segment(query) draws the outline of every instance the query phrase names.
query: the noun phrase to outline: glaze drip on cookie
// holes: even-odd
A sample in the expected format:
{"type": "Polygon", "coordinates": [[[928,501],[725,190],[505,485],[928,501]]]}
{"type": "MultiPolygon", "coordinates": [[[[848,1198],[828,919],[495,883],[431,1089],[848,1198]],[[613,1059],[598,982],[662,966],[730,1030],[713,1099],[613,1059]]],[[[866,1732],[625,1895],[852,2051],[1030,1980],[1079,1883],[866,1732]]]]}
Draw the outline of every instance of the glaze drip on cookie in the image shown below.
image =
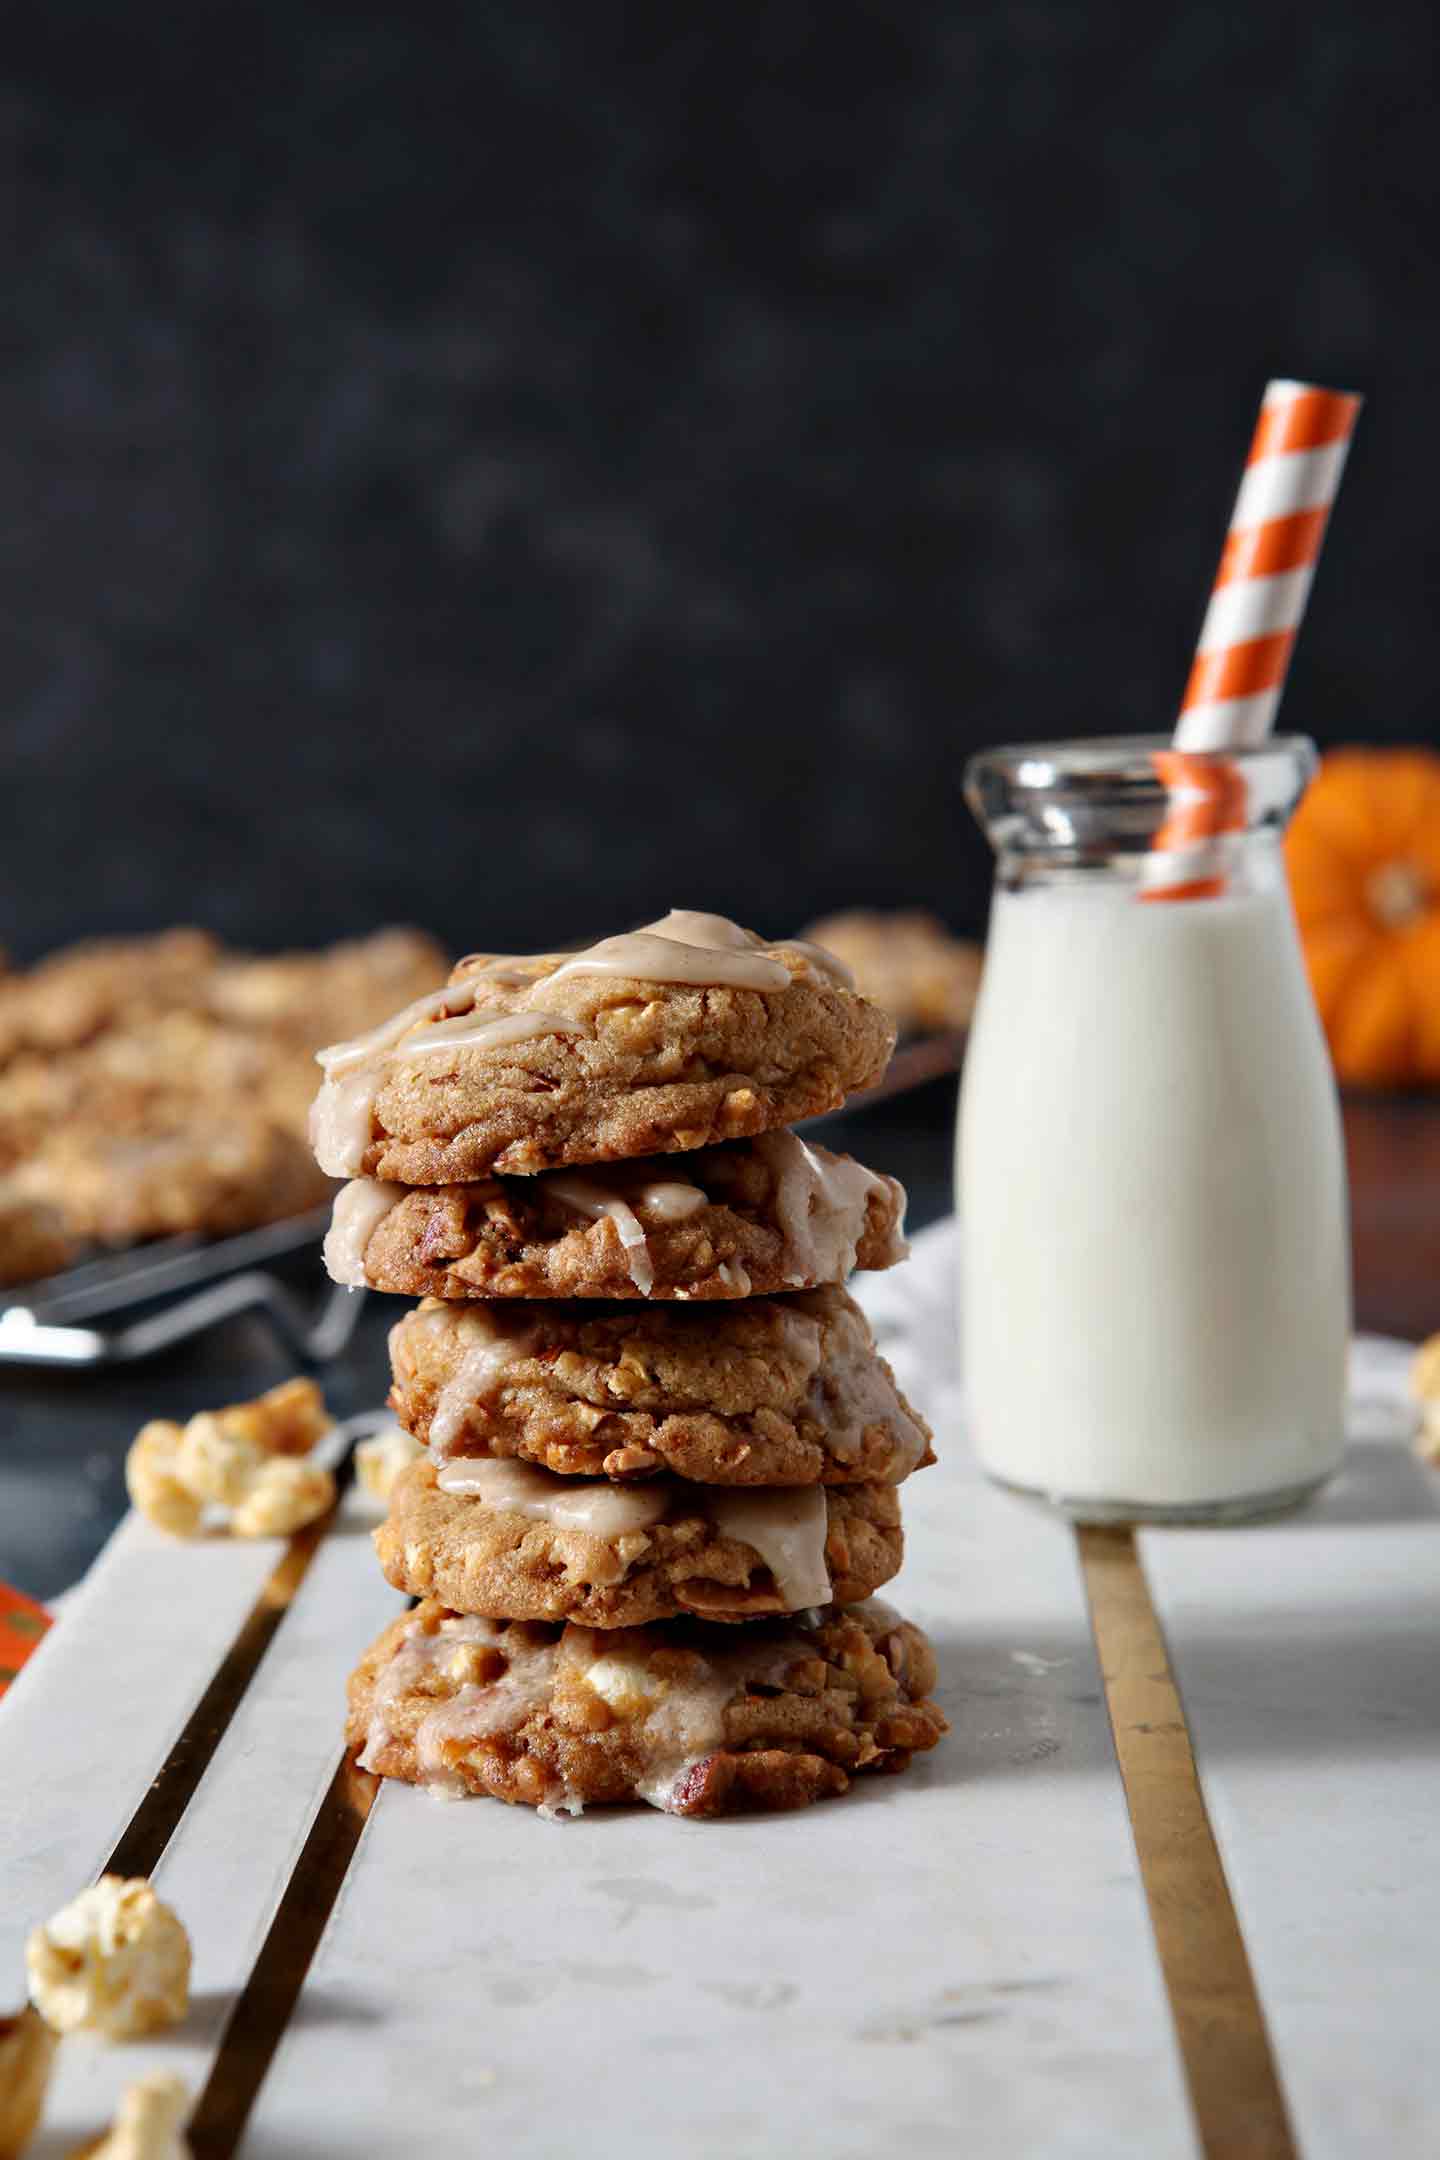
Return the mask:
{"type": "Polygon", "coordinates": [[[674,1508],[678,1481],[662,1478],[628,1486],[608,1480],[566,1479],[529,1464],[507,1459],[457,1458],[444,1462],[435,1481],[442,1492],[475,1496],[496,1512],[512,1512],[603,1540],[633,1535],[664,1519],[674,1508]]]}
{"type": "Polygon", "coordinates": [[[819,1154],[792,1132],[783,1130],[759,1135],[753,1146],[774,1175],[776,1214],[786,1240],[787,1280],[796,1286],[844,1280],[856,1266],[858,1244],[866,1226],[872,1197],[888,1200],[901,1193],[882,1254],[871,1264],[886,1267],[905,1259],[909,1249],[903,1234],[904,1198],[895,1180],[874,1172],[849,1157],[819,1154]]]}
{"type": "Polygon", "coordinates": [[[555,974],[554,981],[580,973],[622,976],[632,980],[778,991],[790,986],[790,970],[769,955],[763,941],[724,917],[673,909],[665,917],[634,932],[608,938],[566,960],[555,974]]]}
{"type": "Polygon", "coordinates": [[[476,1411],[496,1401],[508,1371],[532,1354],[535,1344],[534,1332],[521,1315],[513,1316],[503,1311],[498,1315],[485,1314],[483,1325],[471,1330],[472,1338],[448,1384],[441,1392],[431,1422],[428,1439],[437,1456],[442,1456],[455,1444],[468,1418],[476,1411]]]}
{"type": "Polygon", "coordinates": [[[554,1172],[546,1179],[548,1193],[562,1204],[593,1220],[607,1218],[613,1222],[625,1252],[630,1278],[641,1295],[649,1296],[655,1284],[646,1233],[636,1209],[659,1225],[673,1225],[689,1218],[706,1205],[705,1194],[696,1186],[678,1181],[648,1181],[628,1195],[616,1181],[554,1172]]]}
{"type": "Polygon", "coordinates": [[[798,1611],[829,1602],[832,1588],[826,1557],[828,1520],[824,1487],[814,1486],[777,1490],[739,1488],[706,1494],[706,1512],[720,1534],[753,1548],[769,1572],[785,1611],[798,1611]]]}
{"type": "Polygon", "coordinates": [[[349,1176],[360,1169],[370,1139],[376,1095],[384,1082],[388,1064],[403,1050],[406,1057],[429,1057],[459,1049],[498,1050],[578,1029],[575,1021],[539,1009],[493,1015],[473,1012],[476,981],[452,985],[411,1007],[369,1035],[318,1053],[326,1076],[312,1108],[310,1137],[319,1163],[330,1175],[349,1176]],[[408,1033],[418,1022],[447,1022],[419,1036],[408,1033]]]}
{"type": "Polygon", "coordinates": [[[448,1616],[432,1633],[417,1624],[410,1625],[372,1698],[359,1767],[373,1771],[394,1736],[389,1716],[395,1704],[408,1694],[448,1681],[451,1689],[419,1722],[412,1738],[422,1783],[458,1794],[465,1789],[453,1766],[456,1754],[544,1709],[553,1689],[557,1646],[546,1630],[472,1615],[448,1616]]]}
{"type": "Polygon", "coordinates": [[[366,1285],[364,1257],[372,1235],[404,1197],[405,1187],[382,1181],[356,1180],[347,1185],[336,1198],[332,1212],[332,1220],[323,1245],[323,1257],[327,1271],[335,1282],[357,1289],[366,1285]]]}

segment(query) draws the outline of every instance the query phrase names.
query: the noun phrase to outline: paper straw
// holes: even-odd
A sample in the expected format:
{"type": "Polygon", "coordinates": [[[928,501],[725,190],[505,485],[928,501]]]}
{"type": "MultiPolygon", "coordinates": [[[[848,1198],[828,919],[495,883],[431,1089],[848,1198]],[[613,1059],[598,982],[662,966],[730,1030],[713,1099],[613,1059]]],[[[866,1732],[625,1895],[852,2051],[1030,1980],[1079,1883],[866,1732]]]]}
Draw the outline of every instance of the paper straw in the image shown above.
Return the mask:
{"type": "Polygon", "coordinates": [[[1173,739],[1177,750],[1209,751],[1257,746],[1270,733],[1361,402],[1359,396],[1294,381],[1274,381],[1267,385],[1173,739]]]}
{"type": "Polygon", "coordinates": [[[1215,896],[1225,890],[1225,836],[1244,830],[1246,823],[1246,792],[1243,773],[1233,761],[1172,748],[1154,754],[1152,762],[1167,790],[1170,807],[1142,863],[1140,898],[1148,900],[1184,900],[1215,896]]]}
{"type": "Polygon", "coordinates": [[[1224,889],[1224,835],[1244,830],[1247,808],[1241,776],[1212,753],[1257,747],[1271,732],[1321,546],[1360,407],[1360,396],[1297,381],[1275,380],[1266,388],[1169,753],[1158,754],[1154,762],[1171,795],[1171,810],[1158,830],[1143,869],[1142,898],[1177,899],[1209,896],[1224,889]]]}

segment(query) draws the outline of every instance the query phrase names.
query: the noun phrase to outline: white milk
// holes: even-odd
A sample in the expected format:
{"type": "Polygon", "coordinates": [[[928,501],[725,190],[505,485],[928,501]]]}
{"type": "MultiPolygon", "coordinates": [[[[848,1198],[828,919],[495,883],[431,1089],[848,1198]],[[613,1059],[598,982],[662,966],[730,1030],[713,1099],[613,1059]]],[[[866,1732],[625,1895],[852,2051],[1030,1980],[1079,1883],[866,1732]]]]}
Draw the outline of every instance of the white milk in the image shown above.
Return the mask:
{"type": "Polygon", "coordinates": [[[1142,904],[1120,883],[997,891],[983,988],[964,1073],[959,1162],[965,1375],[972,1428],[982,1463],[992,1475],[1099,1517],[1281,1500],[1327,1477],[1340,1459],[1348,1314],[1346,1197],[1335,1092],[1284,889],[1168,904],[1142,904]]]}

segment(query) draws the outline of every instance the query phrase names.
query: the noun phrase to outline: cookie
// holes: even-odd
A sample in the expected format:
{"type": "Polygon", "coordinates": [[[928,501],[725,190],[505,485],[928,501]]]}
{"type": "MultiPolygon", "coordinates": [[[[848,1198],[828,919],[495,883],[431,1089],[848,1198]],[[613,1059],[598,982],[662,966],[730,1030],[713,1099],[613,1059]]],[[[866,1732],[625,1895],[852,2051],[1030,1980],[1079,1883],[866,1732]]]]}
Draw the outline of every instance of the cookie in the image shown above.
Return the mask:
{"type": "MultiPolygon", "coordinates": [[[[444,978],[450,962],[440,946],[419,930],[395,926],[326,948],[259,956],[232,956],[216,969],[206,985],[205,1009],[228,1022],[272,1036],[299,1040],[313,1052],[338,1035],[377,1025],[398,1008],[429,991],[444,978]]],[[[309,1093],[315,1092],[312,1066],[309,1093]]]]}
{"type": "Polygon", "coordinates": [[[523,1463],[458,1458],[441,1465],[424,1458],[401,1473],[392,1490],[388,1517],[374,1535],[382,1569],[394,1586],[415,1596],[436,1596],[453,1611],[523,1619],[574,1620],[602,1628],[638,1625],[688,1612],[730,1621],[863,1599],[898,1572],[903,1550],[898,1494],[887,1485],[780,1488],[706,1488],[667,1475],[630,1485],[568,1478],[523,1463]]]}
{"type": "Polygon", "coordinates": [[[586,1805],[639,1800],[673,1814],[704,1818],[728,1812],[793,1809],[844,1791],[857,1772],[903,1769],[914,1752],[931,1749],[949,1728],[929,1695],[937,1675],[927,1638],[879,1600],[790,1620],[727,1631],[695,1620],[601,1634],[586,1628],[456,1617],[431,1600],[395,1621],[370,1648],[350,1680],[347,1737],[364,1766],[382,1775],[536,1807],[548,1817],[580,1814],[586,1805]]]}
{"type": "Polygon", "coordinates": [[[860,1309],[842,1287],[828,1286],[815,1291],[695,1309],[682,1302],[639,1301],[620,1305],[530,1301],[426,1302],[403,1316],[391,1333],[392,1407],[406,1428],[441,1457],[459,1453],[522,1458],[563,1474],[645,1477],[663,1469],[701,1483],[724,1485],[896,1482],[931,1458],[929,1429],[901,1396],[860,1309]]]}
{"type": "Polygon", "coordinates": [[[678,1162],[665,1156],[587,1173],[567,1172],[413,1189],[371,1180],[355,1180],[338,1196],[324,1255],[333,1279],[352,1286],[453,1299],[506,1297],[705,1300],[742,1298],[844,1280],[854,1268],[884,1269],[905,1258],[903,1189],[897,1182],[785,1131],[698,1151],[678,1162]]]}
{"type": "Polygon", "coordinates": [[[768,945],[724,918],[674,911],[658,923],[572,954],[507,957],[474,955],[458,963],[448,988],[398,1013],[388,1026],[320,1053],[324,1074],[310,1128],[318,1160],[334,1176],[368,1175],[409,1185],[448,1185],[504,1174],[673,1153],[760,1133],[839,1106],[847,1094],[879,1080],[894,1044],[889,1018],[854,991],[840,962],[799,940],[768,945]]]}
{"type": "MultiPolygon", "coordinates": [[[[0,1171],[13,1173],[7,1188],[55,1218],[63,1238],[122,1244],[171,1231],[221,1233],[308,1209],[331,1197],[334,1188],[313,1163],[305,1136],[315,1088],[314,1051],[338,1029],[373,1023],[445,972],[439,948],[415,931],[392,930],[325,950],[259,959],[227,954],[201,931],[75,947],[25,974],[0,980],[0,1171]]],[[[15,1280],[46,1272],[57,1263],[54,1241],[27,1251],[11,1236],[12,1257],[0,1261],[15,1280]]]]}
{"type": "Polygon", "coordinates": [[[76,1242],[66,1231],[58,1211],[46,1202],[9,1190],[8,1183],[0,1185],[0,1288],[50,1275],[68,1266],[76,1256],[76,1242]]]}
{"type": "Polygon", "coordinates": [[[300,1213],[321,1203],[330,1189],[299,1141],[262,1117],[232,1106],[228,1112],[156,1119],[138,1133],[83,1126],[60,1131],[37,1156],[12,1173],[8,1184],[31,1200],[51,1208],[72,1238],[117,1246],[191,1230],[222,1234],[300,1213]]]}
{"type": "Polygon", "coordinates": [[[193,1003],[220,954],[218,943],[204,931],[185,928],[134,939],[99,939],[68,947],[29,969],[0,979],[0,1063],[27,1049],[50,1052],[82,1045],[118,1021],[128,1021],[193,1003]]]}
{"type": "Polygon", "coordinates": [[[973,1017],[982,968],[982,947],[977,943],[954,938],[937,918],[922,911],[871,912],[858,910],[829,917],[809,927],[805,935],[842,960],[852,972],[861,993],[887,1010],[903,1032],[957,1030],[968,1027],[973,1017]]]}

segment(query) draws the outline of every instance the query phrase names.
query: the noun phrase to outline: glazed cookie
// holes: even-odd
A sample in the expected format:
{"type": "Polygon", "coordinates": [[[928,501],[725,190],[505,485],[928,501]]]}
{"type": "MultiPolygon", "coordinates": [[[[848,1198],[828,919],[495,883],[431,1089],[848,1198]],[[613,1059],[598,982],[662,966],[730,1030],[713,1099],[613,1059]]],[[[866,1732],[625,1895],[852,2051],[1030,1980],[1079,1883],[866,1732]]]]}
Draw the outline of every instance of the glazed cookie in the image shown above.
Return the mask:
{"type": "Polygon", "coordinates": [[[206,984],[206,1009],[239,1026],[302,1041],[312,1049],[341,1033],[380,1023],[399,1006],[425,994],[443,975],[450,959],[432,939],[416,929],[394,926],[325,948],[260,956],[229,956],[206,984]]]}
{"type": "Polygon", "coordinates": [[[64,1228],[58,1210],[46,1203],[11,1191],[6,1181],[0,1180],[0,1287],[47,1276],[69,1265],[77,1256],[76,1242],[64,1228]]]}
{"type": "Polygon", "coordinates": [[[69,947],[26,971],[0,980],[0,1062],[25,1049],[52,1052],[85,1043],[121,1019],[131,1022],[192,1003],[221,952],[215,940],[202,930],[185,928],[134,939],[98,939],[69,947]]]}
{"type": "Polygon", "coordinates": [[[703,1484],[730,1485],[897,1482],[931,1458],[929,1430],[900,1394],[859,1307],[839,1285],[697,1310],[684,1303],[425,1302],[404,1316],[391,1333],[392,1407],[408,1430],[441,1457],[458,1454],[519,1457],[561,1473],[632,1479],[666,1470],[703,1484]]]}
{"type": "Polygon", "coordinates": [[[458,963],[448,987],[404,1009],[386,1026],[320,1053],[324,1079],[312,1113],[312,1138],[321,1166],[335,1176],[371,1175],[411,1185],[445,1185],[503,1174],[685,1151],[766,1131],[839,1106],[848,1093],[878,1081],[894,1043],[889,1017],[857,994],[840,962],[800,940],[768,945],[723,917],[674,911],[659,922],[576,953],[525,957],[472,956],[458,963]]]}
{"type": "Polygon", "coordinates": [[[300,1142],[264,1119],[231,1105],[228,1112],[171,1119],[139,1133],[109,1132],[86,1125],[60,1131],[39,1155],[10,1175],[9,1186],[57,1212],[72,1237],[115,1245],[187,1231],[232,1232],[321,1205],[329,1189],[300,1142]]]}
{"type": "Polygon", "coordinates": [[[353,1286],[454,1299],[506,1297],[706,1300],[742,1298],[841,1281],[855,1268],[884,1269],[905,1258],[903,1188],[895,1181],[783,1130],[689,1154],[681,1164],[663,1156],[590,1173],[562,1172],[416,1190],[370,1180],[355,1180],[339,1194],[324,1254],[333,1279],[353,1286]]]}
{"type": "Polygon", "coordinates": [[[862,993],[891,1013],[902,1032],[960,1029],[971,1025],[983,966],[980,944],[954,938],[938,919],[922,911],[873,912],[858,910],[831,916],[810,926],[805,934],[847,963],[862,993]]]}
{"type": "Polygon", "coordinates": [[[856,1771],[901,1769],[947,1731],[946,1719],[928,1698],[937,1674],[927,1638],[877,1599],[849,1608],[731,1631],[692,1621],[615,1632],[459,1617],[430,1600],[394,1622],[368,1651],[350,1681],[347,1738],[364,1766],[380,1774],[536,1807],[547,1817],[579,1814],[587,1804],[640,1800],[674,1814],[704,1817],[733,1811],[792,1809],[844,1791],[856,1771]]]}
{"type": "Polygon", "coordinates": [[[729,1621],[863,1599],[898,1572],[903,1546],[897,1493],[885,1484],[767,1489],[707,1488],[665,1475],[636,1485],[566,1478],[524,1463],[458,1458],[439,1465],[423,1458],[401,1473],[392,1490],[389,1515],[374,1535],[382,1569],[394,1586],[415,1596],[436,1596],[453,1611],[523,1619],[572,1620],[603,1628],[639,1625],[686,1612],[729,1621]]]}

